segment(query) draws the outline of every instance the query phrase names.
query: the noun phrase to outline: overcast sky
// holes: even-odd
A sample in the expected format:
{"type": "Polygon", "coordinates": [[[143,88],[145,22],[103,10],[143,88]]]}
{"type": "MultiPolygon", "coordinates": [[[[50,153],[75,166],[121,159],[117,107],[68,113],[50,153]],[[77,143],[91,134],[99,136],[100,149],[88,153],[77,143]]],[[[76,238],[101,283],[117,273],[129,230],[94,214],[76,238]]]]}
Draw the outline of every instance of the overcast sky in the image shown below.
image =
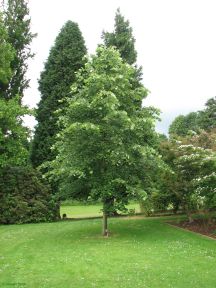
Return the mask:
{"type": "Polygon", "coordinates": [[[144,101],[144,105],[153,105],[162,111],[162,122],[157,125],[157,130],[166,134],[169,125],[175,116],[202,109],[207,99],[216,96],[216,0],[210,0],[105,0],[29,0],[29,5],[32,22],[32,31],[38,33],[37,38],[33,40],[32,49],[36,54],[35,58],[30,62],[28,76],[31,80],[30,87],[25,94],[24,102],[34,108],[41,98],[37,88],[37,82],[52,45],[61,28],[68,19],[77,22],[83,34],[89,54],[94,53],[97,46],[101,41],[102,30],[109,31],[113,30],[115,12],[119,6],[122,13],[130,22],[136,42],[136,47],[138,54],[138,64],[143,66],[144,79],[143,83],[150,91],[148,98],[144,101]]]}

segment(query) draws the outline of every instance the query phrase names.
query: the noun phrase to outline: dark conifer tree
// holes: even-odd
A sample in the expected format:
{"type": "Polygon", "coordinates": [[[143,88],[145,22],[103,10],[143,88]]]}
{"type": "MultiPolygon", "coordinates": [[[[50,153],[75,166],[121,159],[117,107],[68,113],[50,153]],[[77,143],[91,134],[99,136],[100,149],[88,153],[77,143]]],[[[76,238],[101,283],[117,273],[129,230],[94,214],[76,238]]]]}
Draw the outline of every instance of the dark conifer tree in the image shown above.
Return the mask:
{"type": "Polygon", "coordinates": [[[60,108],[62,108],[64,104],[59,101],[65,97],[70,96],[70,88],[75,80],[75,74],[84,64],[84,56],[87,52],[82,34],[77,24],[69,20],[62,28],[56,39],[53,47],[51,48],[50,53],[39,81],[39,90],[41,94],[41,99],[38,106],[36,117],[38,123],[36,127],[35,134],[32,145],[31,160],[34,167],[37,167],[43,163],[51,160],[55,157],[55,153],[51,149],[51,148],[55,141],[55,136],[60,131],[57,123],[58,117],[55,112],[60,108]]]}

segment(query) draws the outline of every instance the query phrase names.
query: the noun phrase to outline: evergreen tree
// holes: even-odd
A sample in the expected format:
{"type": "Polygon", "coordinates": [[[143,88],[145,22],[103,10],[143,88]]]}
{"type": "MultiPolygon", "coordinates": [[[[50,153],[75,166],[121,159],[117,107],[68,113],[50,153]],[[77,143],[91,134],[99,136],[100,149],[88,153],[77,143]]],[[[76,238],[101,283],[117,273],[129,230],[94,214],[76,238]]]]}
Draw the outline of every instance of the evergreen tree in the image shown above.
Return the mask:
{"type": "Polygon", "coordinates": [[[11,64],[11,68],[13,73],[11,78],[8,84],[5,88],[4,96],[7,100],[17,96],[18,94],[22,99],[24,91],[29,85],[29,79],[26,79],[26,74],[28,67],[28,60],[35,56],[31,52],[30,45],[33,39],[36,35],[31,33],[30,28],[31,18],[30,20],[28,6],[26,0],[6,0],[4,6],[4,20],[8,35],[8,41],[15,50],[15,55],[13,60],[11,64]]]}
{"type": "Polygon", "coordinates": [[[59,130],[57,123],[58,117],[55,112],[64,105],[59,101],[64,97],[70,95],[70,87],[75,80],[75,74],[84,64],[83,58],[87,51],[85,45],[81,32],[77,24],[71,21],[68,21],[61,30],[55,41],[55,43],[51,50],[43,72],[42,71],[39,83],[39,90],[41,94],[41,99],[38,106],[36,118],[38,122],[35,132],[35,136],[33,141],[31,155],[31,160],[34,167],[38,166],[45,162],[53,159],[55,153],[51,150],[55,137],[59,130]]]}
{"type": "Polygon", "coordinates": [[[106,47],[114,46],[118,49],[123,60],[125,60],[129,65],[135,64],[135,63],[137,59],[137,53],[135,49],[135,38],[134,38],[132,33],[132,29],[130,26],[129,21],[124,18],[121,14],[119,9],[118,8],[115,16],[115,20],[114,31],[112,32],[103,32],[102,37],[103,40],[106,47]]]}
{"type": "MultiPolygon", "coordinates": [[[[132,84],[134,88],[142,86],[141,82],[142,78],[142,67],[137,67],[136,63],[137,57],[137,52],[135,49],[135,39],[133,35],[133,31],[128,20],[124,20],[126,19],[121,15],[120,10],[118,8],[115,17],[114,31],[112,32],[103,32],[102,34],[102,38],[104,42],[105,47],[109,47],[114,46],[120,53],[120,55],[125,62],[129,64],[134,66],[134,75],[132,84]]],[[[142,103],[136,99],[134,99],[134,104],[137,108],[138,109],[141,107],[142,103]]]]}

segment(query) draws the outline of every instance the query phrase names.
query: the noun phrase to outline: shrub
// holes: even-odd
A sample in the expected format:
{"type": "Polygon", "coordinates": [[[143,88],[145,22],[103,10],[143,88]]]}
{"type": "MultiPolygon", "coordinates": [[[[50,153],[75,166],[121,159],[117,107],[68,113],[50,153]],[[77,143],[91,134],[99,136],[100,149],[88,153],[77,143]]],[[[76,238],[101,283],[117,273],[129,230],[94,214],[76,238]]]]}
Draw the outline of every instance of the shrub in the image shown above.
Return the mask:
{"type": "Polygon", "coordinates": [[[27,223],[51,221],[57,220],[59,217],[59,207],[58,202],[56,196],[52,195],[49,185],[45,183],[40,174],[35,170],[30,167],[8,167],[0,169],[0,223],[5,224],[23,223],[27,223]]]}

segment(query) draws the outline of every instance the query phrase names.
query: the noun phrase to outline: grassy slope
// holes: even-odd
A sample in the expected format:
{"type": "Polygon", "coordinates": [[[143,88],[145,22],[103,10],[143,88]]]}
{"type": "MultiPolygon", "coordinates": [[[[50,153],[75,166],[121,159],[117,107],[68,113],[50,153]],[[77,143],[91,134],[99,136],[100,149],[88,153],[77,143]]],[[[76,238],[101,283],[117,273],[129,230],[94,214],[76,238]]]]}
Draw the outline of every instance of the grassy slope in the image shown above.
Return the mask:
{"type": "MultiPolygon", "coordinates": [[[[98,204],[99,205],[88,205],[84,206],[79,205],[73,206],[62,206],[61,209],[61,217],[63,213],[67,214],[68,219],[69,218],[80,218],[91,217],[102,216],[102,211],[101,213],[102,205],[98,204]]],[[[140,212],[139,205],[137,204],[130,204],[126,207],[129,209],[135,209],[135,212],[138,213],[140,212]]]]}
{"type": "Polygon", "coordinates": [[[0,226],[0,288],[8,287],[51,288],[105,287],[120,288],[134,287],[165,288],[169,287],[178,288],[206,288],[215,288],[216,242],[212,240],[194,234],[170,227],[156,219],[138,219],[134,220],[118,219],[111,219],[110,226],[113,236],[105,239],[100,236],[101,220],[87,220],[71,222],[69,221],[56,223],[0,226]]]}

